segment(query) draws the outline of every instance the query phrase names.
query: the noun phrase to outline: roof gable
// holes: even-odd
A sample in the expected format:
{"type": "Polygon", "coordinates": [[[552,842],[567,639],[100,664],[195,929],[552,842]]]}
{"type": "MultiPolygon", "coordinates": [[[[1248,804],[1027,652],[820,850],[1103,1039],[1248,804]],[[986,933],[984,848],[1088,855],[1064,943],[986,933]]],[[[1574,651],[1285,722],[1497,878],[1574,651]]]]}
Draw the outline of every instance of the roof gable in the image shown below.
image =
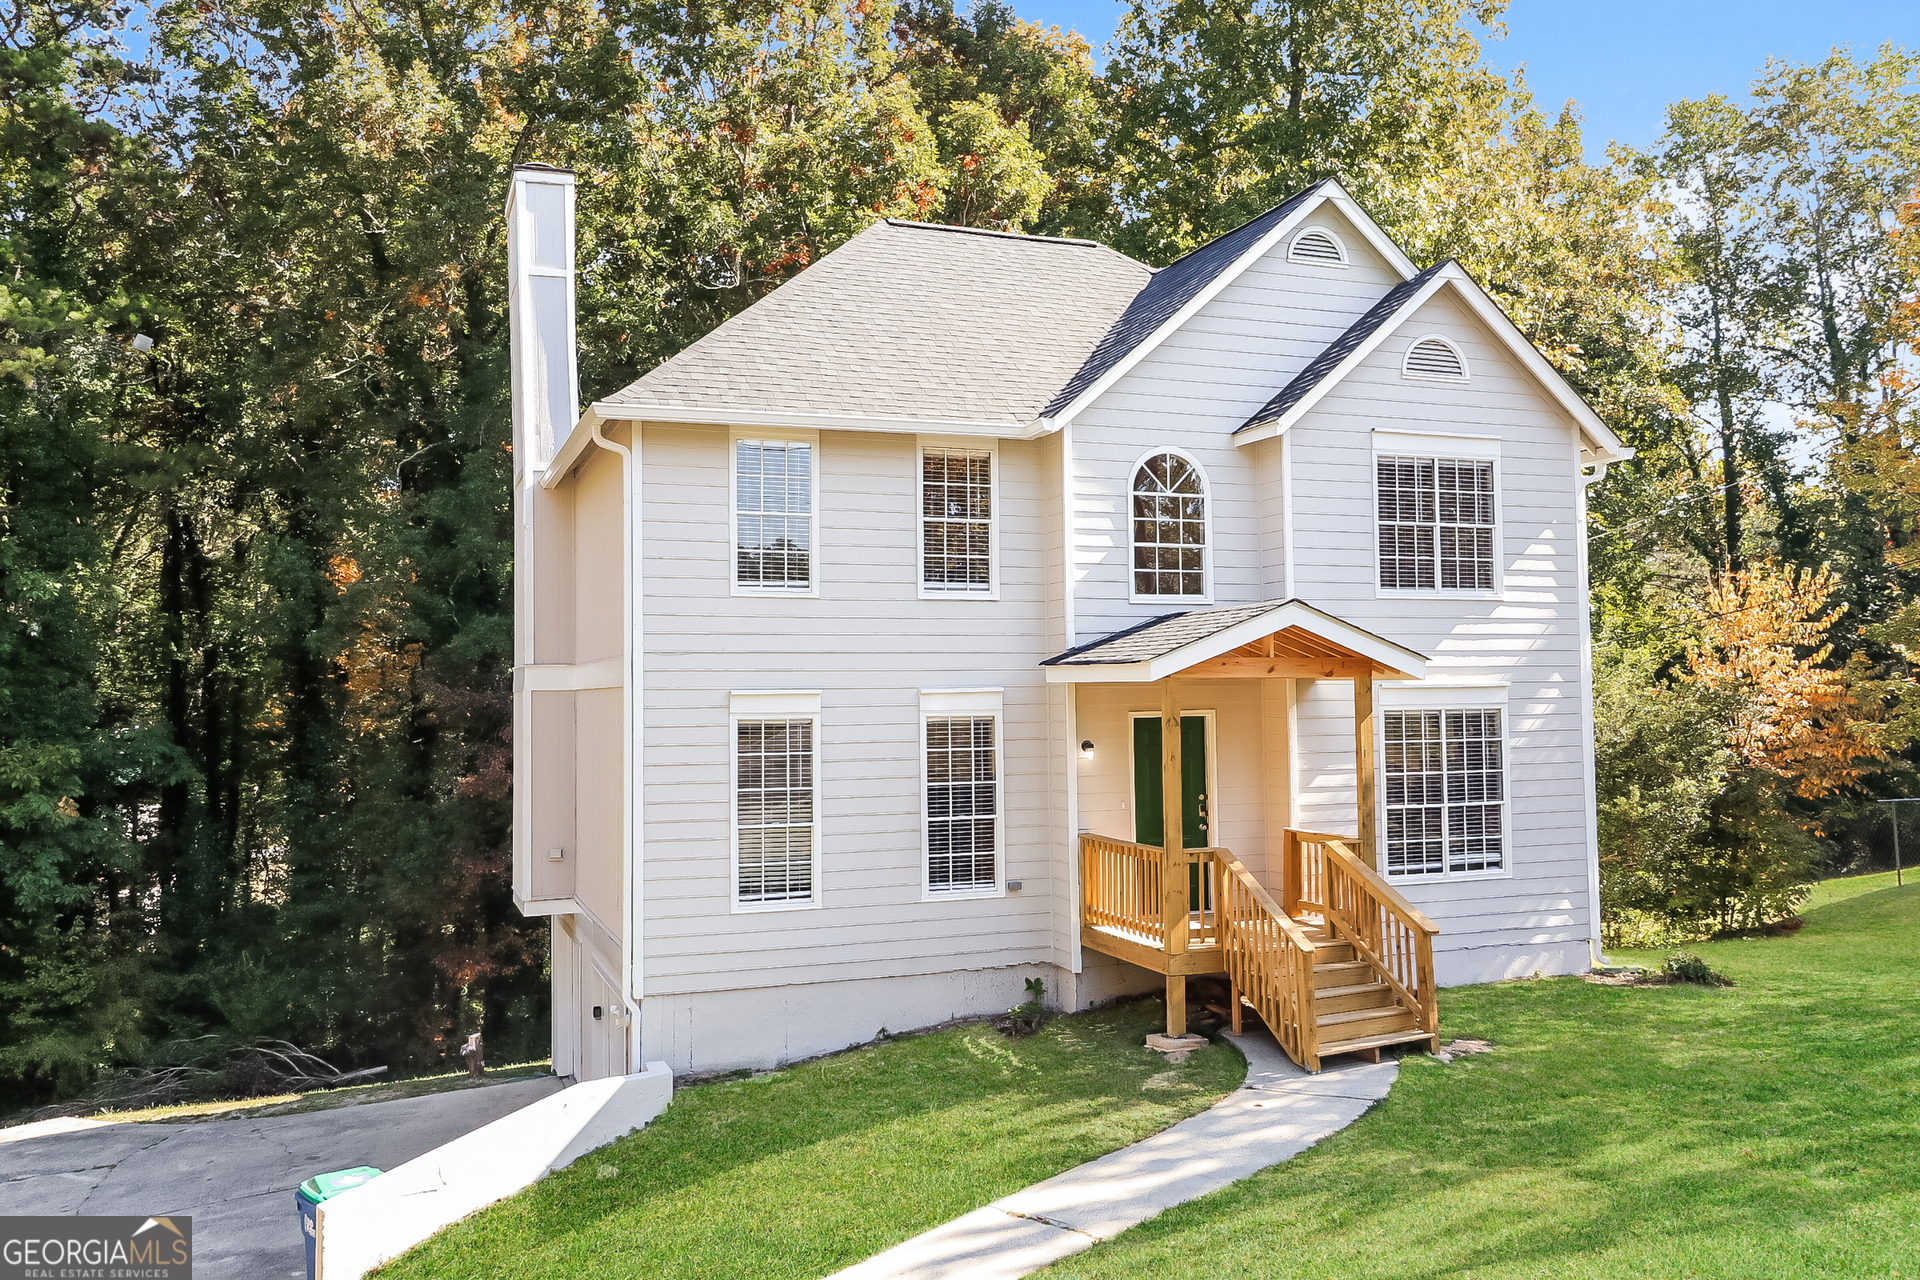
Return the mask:
{"type": "Polygon", "coordinates": [[[1049,682],[1153,682],[1221,657],[1264,636],[1290,636],[1289,652],[1299,650],[1312,659],[1354,659],[1377,678],[1423,680],[1427,657],[1296,599],[1212,607],[1158,617],[1042,661],[1049,682]]]}
{"type": "Polygon", "coordinates": [[[1041,414],[1049,429],[1063,426],[1159,345],[1254,262],[1283,242],[1313,211],[1331,202],[1361,238],[1403,278],[1416,274],[1411,261],[1333,179],[1323,179],[1261,215],[1161,269],[1130,304],[1079,369],[1041,414]]]}
{"type": "Polygon", "coordinates": [[[1235,432],[1234,443],[1244,445],[1285,433],[1441,290],[1451,290],[1560,407],[1576,421],[1596,462],[1631,458],[1633,452],[1603,421],[1458,263],[1448,260],[1393,288],[1235,432]]]}

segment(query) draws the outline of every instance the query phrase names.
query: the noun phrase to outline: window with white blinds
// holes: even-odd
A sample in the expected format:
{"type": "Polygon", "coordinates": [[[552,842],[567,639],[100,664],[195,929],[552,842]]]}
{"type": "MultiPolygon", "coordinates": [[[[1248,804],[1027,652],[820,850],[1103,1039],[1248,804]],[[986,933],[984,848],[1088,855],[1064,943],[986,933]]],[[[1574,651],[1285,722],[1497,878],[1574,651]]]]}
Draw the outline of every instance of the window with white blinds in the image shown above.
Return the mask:
{"type": "Polygon", "coordinates": [[[807,441],[739,439],[734,442],[734,492],[736,535],[736,587],[756,590],[811,591],[813,587],[814,445],[807,441]]]}
{"type": "Polygon", "coordinates": [[[816,720],[810,716],[736,720],[735,724],[737,899],[742,904],[793,904],[811,901],[814,895],[816,834],[815,755],[816,720]]]}
{"type": "Polygon", "coordinates": [[[926,719],[926,815],[927,881],[929,893],[997,889],[1000,809],[996,715],[929,715],[926,719]]]}
{"type": "Polygon", "coordinates": [[[991,451],[925,447],[922,451],[922,589],[940,593],[989,593],[992,588],[993,455],[991,451]]]}
{"type": "Polygon", "coordinates": [[[1493,463],[1485,460],[1382,456],[1376,458],[1379,585],[1387,589],[1434,589],[1492,591],[1495,587],[1494,532],[1497,519],[1493,463]]]}
{"type": "Polygon", "coordinates": [[[1501,870],[1504,866],[1505,808],[1503,714],[1499,709],[1387,711],[1383,715],[1383,754],[1381,776],[1385,814],[1384,867],[1391,877],[1429,877],[1501,870]]]}

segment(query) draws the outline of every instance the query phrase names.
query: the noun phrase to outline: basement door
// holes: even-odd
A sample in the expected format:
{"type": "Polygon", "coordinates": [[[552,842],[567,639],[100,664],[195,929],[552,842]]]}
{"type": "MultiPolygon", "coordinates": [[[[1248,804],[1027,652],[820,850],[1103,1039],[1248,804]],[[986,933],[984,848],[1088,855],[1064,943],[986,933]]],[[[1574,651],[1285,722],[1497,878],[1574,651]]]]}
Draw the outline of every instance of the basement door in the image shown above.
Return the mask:
{"type": "MultiPolygon", "coordinates": [[[[1163,846],[1164,826],[1162,762],[1163,721],[1159,715],[1137,715],[1132,719],[1134,784],[1135,842],[1158,847],[1163,846]]],[[[1185,714],[1181,721],[1182,793],[1183,848],[1203,848],[1211,846],[1208,785],[1209,774],[1207,714],[1185,714]]],[[[1190,867],[1190,903],[1201,905],[1202,884],[1199,866],[1190,867]]]]}
{"type": "Polygon", "coordinates": [[[624,1010],[619,998],[618,987],[596,961],[584,959],[581,988],[584,997],[581,1008],[582,1050],[579,1080],[583,1081],[627,1074],[627,1049],[624,1010]]]}

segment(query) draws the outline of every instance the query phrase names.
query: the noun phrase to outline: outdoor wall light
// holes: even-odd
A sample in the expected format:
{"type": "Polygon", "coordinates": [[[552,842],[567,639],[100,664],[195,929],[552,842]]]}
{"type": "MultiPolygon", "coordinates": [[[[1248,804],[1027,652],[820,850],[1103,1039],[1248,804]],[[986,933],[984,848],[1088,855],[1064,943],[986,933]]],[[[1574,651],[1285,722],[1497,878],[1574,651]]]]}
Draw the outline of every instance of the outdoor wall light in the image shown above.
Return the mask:
{"type": "Polygon", "coordinates": [[[1084,759],[1090,760],[1094,758],[1095,750],[1094,744],[1092,740],[1083,740],[1080,747],[1083,760],[1084,759]]]}

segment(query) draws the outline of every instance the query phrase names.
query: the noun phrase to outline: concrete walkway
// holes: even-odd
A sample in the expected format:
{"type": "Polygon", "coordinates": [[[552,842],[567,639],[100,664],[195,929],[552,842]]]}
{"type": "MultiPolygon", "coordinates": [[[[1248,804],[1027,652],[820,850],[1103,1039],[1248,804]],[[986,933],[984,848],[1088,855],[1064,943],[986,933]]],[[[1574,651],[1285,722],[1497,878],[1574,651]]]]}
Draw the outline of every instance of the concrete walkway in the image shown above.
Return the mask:
{"type": "Polygon", "coordinates": [[[299,1114],[183,1123],[107,1123],[0,1144],[0,1215],[97,1214],[192,1216],[196,1280],[258,1280],[305,1276],[304,1247],[292,1194],[312,1174],[365,1164],[387,1170],[562,1088],[560,1079],[548,1076],[418,1097],[299,1114]]]}
{"type": "Polygon", "coordinates": [[[1353,1122],[1388,1092],[1397,1075],[1398,1062],[1341,1066],[1311,1076],[1293,1064],[1264,1031],[1227,1038],[1244,1053],[1250,1065],[1244,1085],[1208,1110],[1148,1138],[994,1202],[840,1272],[832,1280],[1010,1280],[1087,1249],[1175,1205],[1219,1189],[1300,1153],[1353,1122]]]}

